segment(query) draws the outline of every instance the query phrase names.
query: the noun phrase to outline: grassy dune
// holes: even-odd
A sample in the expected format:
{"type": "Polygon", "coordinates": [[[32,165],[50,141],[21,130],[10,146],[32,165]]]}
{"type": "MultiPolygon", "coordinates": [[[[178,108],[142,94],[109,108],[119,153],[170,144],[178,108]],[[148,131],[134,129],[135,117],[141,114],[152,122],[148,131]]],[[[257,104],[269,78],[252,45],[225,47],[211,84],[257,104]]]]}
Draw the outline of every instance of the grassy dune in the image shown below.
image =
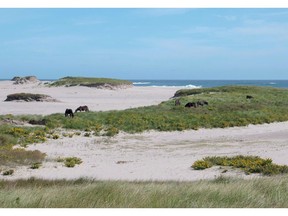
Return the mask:
{"type": "Polygon", "coordinates": [[[169,131],[205,128],[220,128],[238,126],[245,126],[249,124],[261,124],[288,120],[288,89],[282,89],[263,87],[243,87],[232,86],[230,87],[220,87],[216,88],[185,90],[185,94],[177,92],[176,95],[180,96],[181,106],[174,106],[175,100],[173,99],[165,101],[158,105],[154,106],[136,108],[119,111],[100,112],[78,113],[73,120],[65,118],[62,114],[55,114],[44,117],[47,119],[47,126],[52,127],[60,127],[78,129],[89,129],[94,130],[93,127],[111,127],[131,133],[148,130],[169,131]],[[208,106],[193,108],[185,108],[184,105],[188,102],[194,102],[200,100],[204,100],[208,102],[208,106]],[[253,99],[246,99],[247,94],[253,96],[253,99]]]}
{"type": "Polygon", "coordinates": [[[165,208],[288,208],[288,179],[287,175],[276,178],[267,178],[255,180],[245,180],[225,178],[221,177],[211,181],[185,182],[133,182],[111,181],[90,181],[81,179],[76,181],[54,181],[36,180],[32,179],[28,180],[20,180],[11,182],[5,181],[0,181],[0,208],[72,208],[165,208]]]}
{"type": "Polygon", "coordinates": [[[69,87],[70,86],[74,86],[78,85],[90,87],[97,87],[102,86],[106,84],[113,86],[130,85],[132,85],[132,82],[124,80],[115,79],[105,78],[98,78],[80,77],[64,77],[52,83],[51,86],[65,86],[69,87]]]}

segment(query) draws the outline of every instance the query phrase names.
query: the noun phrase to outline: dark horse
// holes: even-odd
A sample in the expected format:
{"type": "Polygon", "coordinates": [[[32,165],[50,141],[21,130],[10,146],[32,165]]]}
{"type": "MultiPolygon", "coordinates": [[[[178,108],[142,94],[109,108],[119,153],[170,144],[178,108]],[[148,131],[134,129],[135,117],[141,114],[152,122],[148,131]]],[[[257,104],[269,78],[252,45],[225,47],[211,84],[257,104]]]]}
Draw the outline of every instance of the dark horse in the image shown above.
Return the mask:
{"type": "Polygon", "coordinates": [[[74,116],[72,109],[66,109],[65,113],[65,117],[68,117],[66,116],[71,117],[73,118],[74,116]]]}
{"type": "Polygon", "coordinates": [[[192,107],[196,107],[195,108],[198,106],[196,102],[189,102],[184,106],[190,108],[192,107]]]}
{"type": "Polygon", "coordinates": [[[200,100],[196,102],[189,102],[184,106],[189,108],[194,107],[195,108],[201,106],[208,105],[208,102],[203,100],[200,100]]]}
{"type": "Polygon", "coordinates": [[[84,106],[79,106],[75,111],[75,113],[79,111],[81,112],[82,111],[88,112],[89,110],[87,106],[86,105],[84,106]]]}

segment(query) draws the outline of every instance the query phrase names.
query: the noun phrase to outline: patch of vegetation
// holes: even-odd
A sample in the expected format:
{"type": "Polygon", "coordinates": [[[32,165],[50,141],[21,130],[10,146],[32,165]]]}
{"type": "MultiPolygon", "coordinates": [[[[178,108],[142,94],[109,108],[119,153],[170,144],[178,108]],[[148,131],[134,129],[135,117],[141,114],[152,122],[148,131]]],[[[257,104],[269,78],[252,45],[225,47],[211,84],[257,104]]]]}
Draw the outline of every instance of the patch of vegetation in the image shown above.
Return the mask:
{"type": "Polygon", "coordinates": [[[82,163],[82,160],[80,158],[74,157],[69,157],[65,158],[59,158],[58,157],[57,162],[62,162],[60,163],[64,162],[64,165],[67,167],[72,168],[70,167],[75,167],[75,165],[78,165],[82,163]]]}
{"type": "Polygon", "coordinates": [[[4,132],[4,133],[12,136],[13,137],[17,139],[17,144],[21,145],[22,147],[26,147],[27,144],[34,143],[45,142],[46,140],[46,134],[45,129],[38,127],[13,127],[9,126],[4,132]]]}
{"type": "Polygon", "coordinates": [[[202,159],[204,160],[198,160],[193,163],[192,168],[199,170],[209,168],[216,165],[219,166],[229,166],[235,168],[240,168],[244,170],[246,174],[256,173],[260,173],[264,175],[272,175],[288,173],[288,166],[284,165],[279,165],[272,163],[272,159],[263,159],[257,156],[246,156],[238,155],[240,156],[228,157],[221,157],[217,156],[213,157],[206,157],[202,159]]]}
{"type": "Polygon", "coordinates": [[[5,101],[24,101],[28,102],[35,101],[41,101],[39,102],[46,101],[57,101],[53,99],[50,96],[42,94],[23,93],[15,93],[13,94],[7,95],[7,97],[5,101]]]}
{"type": "Polygon", "coordinates": [[[0,149],[0,166],[6,166],[25,165],[29,165],[32,163],[39,163],[43,161],[46,155],[46,154],[43,153],[37,150],[32,151],[28,151],[23,149],[0,149]]]}
{"type": "Polygon", "coordinates": [[[0,125],[0,166],[29,165],[33,163],[44,161],[45,155],[39,151],[26,151],[25,149],[13,148],[17,144],[24,147],[30,143],[42,142],[46,140],[45,136],[45,132],[40,129],[36,127],[14,127],[10,125],[0,125]]]}
{"type": "Polygon", "coordinates": [[[107,85],[114,86],[120,86],[124,85],[128,86],[132,86],[132,82],[124,80],[115,79],[103,78],[98,78],[80,77],[64,77],[52,83],[51,86],[65,86],[67,87],[81,85],[81,86],[94,87],[99,87],[107,85]]]}
{"type": "Polygon", "coordinates": [[[34,163],[30,166],[30,169],[39,169],[42,165],[42,163],[38,162],[34,163]]]}
{"type": "Polygon", "coordinates": [[[146,182],[102,181],[93,181],[82,179],[71,181],[63,180],[51,181],[34,179],[11,181],[0,181],[0,207],[3,208],[288,208],[288,175],[281,176],[249,180],[220,177],[213,180],[209,180],[193,182],[160,182],[150,181],[146,182]]]}

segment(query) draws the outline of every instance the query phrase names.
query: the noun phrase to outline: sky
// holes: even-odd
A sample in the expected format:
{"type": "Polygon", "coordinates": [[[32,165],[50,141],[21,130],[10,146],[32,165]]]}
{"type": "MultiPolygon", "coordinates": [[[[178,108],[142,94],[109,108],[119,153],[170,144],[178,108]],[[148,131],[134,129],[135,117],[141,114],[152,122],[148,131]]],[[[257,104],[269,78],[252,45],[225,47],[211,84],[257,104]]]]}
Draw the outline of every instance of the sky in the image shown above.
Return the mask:
{"type": "Polygon", "coordinates": [[[34,75],[41,79],[56,79],[67,76],[102,77],[124,79],[207,79],[288,79],[288,8],[264,8],[260,9],[238,8],[166,8],[146,8],[105,8],[68,8],[64,9],[42,8],[35,9],[29,8],[0,8],[0,79],[10,79],[16,76],[23,76],[34,75]]]}

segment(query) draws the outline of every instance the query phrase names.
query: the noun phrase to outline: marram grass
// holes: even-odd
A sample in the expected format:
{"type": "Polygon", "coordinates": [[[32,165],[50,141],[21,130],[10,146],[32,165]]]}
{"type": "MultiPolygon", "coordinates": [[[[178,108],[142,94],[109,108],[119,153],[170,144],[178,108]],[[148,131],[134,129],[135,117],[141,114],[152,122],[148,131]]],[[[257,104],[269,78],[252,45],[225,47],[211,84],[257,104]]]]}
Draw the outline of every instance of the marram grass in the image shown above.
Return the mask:
{"type": "Polygon", "coordinates": [[[185,182],[135,182],[113,181],[92,181],[80,179],[75,181],[49,181],[32,179],[28,180],[8,181],[0,181],[0,207],[3,208],[288,208],[288,177],[286,176],[268,177],[260,179],[249,180],[245,180],[221,177],[209,181],[185,182]]]}

